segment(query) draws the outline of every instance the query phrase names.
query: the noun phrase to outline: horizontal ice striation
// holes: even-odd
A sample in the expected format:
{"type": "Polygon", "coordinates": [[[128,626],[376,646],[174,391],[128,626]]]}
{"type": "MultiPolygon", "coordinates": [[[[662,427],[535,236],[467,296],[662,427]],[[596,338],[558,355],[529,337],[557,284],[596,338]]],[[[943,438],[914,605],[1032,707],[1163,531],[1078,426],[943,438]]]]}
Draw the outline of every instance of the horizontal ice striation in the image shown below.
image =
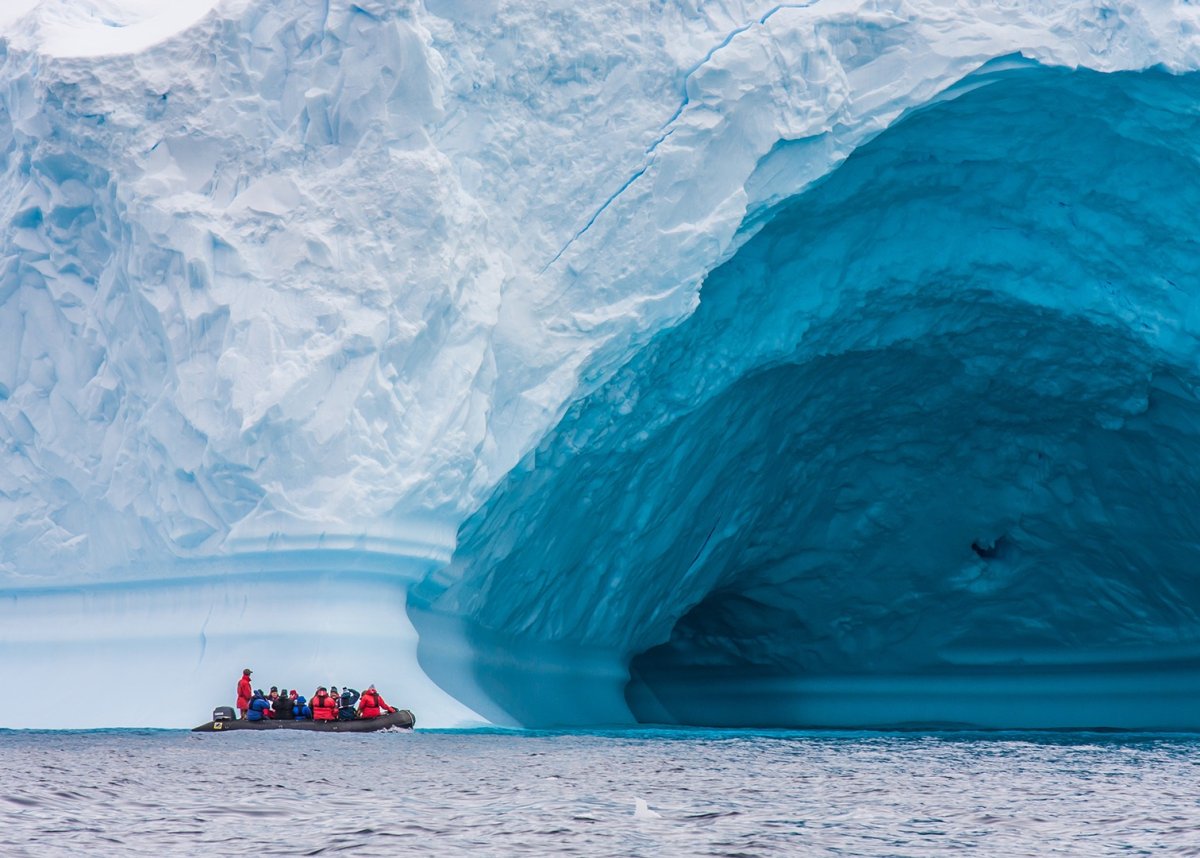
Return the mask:
{"type": "MultiPolygon", "coordinates": [[[[490,716],[528,722],[621,718],[623,668],[633,667],[627,701],[640,719],[724,725],[884,725],[947,722],[992,726],[1196,726],[1200,687],[1200,521],[1200,340],[1200,227],[1200,75],[1114,74],[1008,66],[976,74],[952,97],[913,114],[860,149],[820,185],[768,213],[766,226],[708,278],[695,314],[650,342],[597,391],[578,402],[463,529],[454,567],[417,595],[443,614],[469,618],[476,645],[460,687],[490,716]],[[570,669],[578,650],[600,666],[589,679],[570,669]]],[[[425,663],[454,672],[432,636],[420,644],[425,663]]]]}
{"type": "Polygon", "coordinates": [[[243,667],[252,666],[256,686],[297,687],[307,696],[319,685],[362,687],[375,682],[392,704],[415,710],[422,725],[479,723],[479,716],[447,695],[424,675],[416,660],[417,633],[405,614],[406,590],[428,567],[387,553],[342,549],[276,549],[219,559],[180,561],[169,569],[140,570],[145,576],[78,586],[25,587],[0,593],[0,660],[4,681],[19,689],[55,688],[87,705],[8,713],[0,723],[7,727],[70,728],[104,726],[153,726],[188,727],[204,721],[215,705],[233,705],[233,689],[243,667]]]}
{"type": "MultiPolygon", "coordinates": [[[[926,2],[692,3],[319,0],[19,0],[0,11],[0,617],[1,682],[23,658],[45,679],[172,674],[186,660],[194,688],[222,688],[241,634],[279,622],[268,597],[280,581],[303,590],[343,569],[342,586],[315,590],[337,629],[356,628],[359,607],[378,593],[355,572],[366,562],[398,593],[426,578],[415,604],[433,604],[424,641],[440,654],[434,677],[499,718],[512,719],[505,695],[475,682],[472,647],[494,631],[522,664],[551,664],[560,683],[537,720],[629,719],[623,693],[631,656],[669,639],[676,622],[710,591],[665,602],[657,619],[617,612],[631,592],[656,593],[651,566],[617,581],[591,565],[567,566],[566,539],[597,546],[622,506],[558,489],[562,501],[591,503],[577,533],[550,532],[553,508],[534,496],[527,511],[504,511],[533,454],[569,436],[608,451],[612,439],[565,429],[594,392],[658,354],[661,333],[690,317],[707,276],[858,148],[916,109],[931,106],[1001,56],[1068,68],[1188,71],[1200,65],[1196,9],[1083,2],[1029,5],[926,2]],[[537,583],[510,600],[519,580],[496,546],[533,551],[543,533],[537,583]],[[34,610],[78,643],[71,656],[21,619],[34,610]],[[155,648],[128,645],[136,617],[158,629],[155,648]],[[447,570],[460,525],[487,504],[466,528],[467,546],[447,570]],[[570,686],[594,691],[595,708],[574,706],[570,686]],[[216,605],[207,632],[190,604],[216,605]],[[243,594],[245,608],[226,613],[226,592],[243,594]]],[[[685,392],[707,375],[683,366],[659,417],[631,413],[624,427],[682,422],[771,362],[748,312],[734,362],[698,397],[685,392]]],[[[91,711],[97,723],[183,723],[178,713],[129,713],[91,711]]],[[[291,633],[304,652],[331,653],[325,624],[291,633]]],[[[396,681],[414,670],[409,636],[390,674],[396,681]]],[[[561,477],[538,476],[565,488],[576,474],[572,450],[561,477]]],[[[1167,152],[1187,129],[1158,129],[1167,152]]],[[[332,673],[338,660],[294,660],[332,673]]]]}

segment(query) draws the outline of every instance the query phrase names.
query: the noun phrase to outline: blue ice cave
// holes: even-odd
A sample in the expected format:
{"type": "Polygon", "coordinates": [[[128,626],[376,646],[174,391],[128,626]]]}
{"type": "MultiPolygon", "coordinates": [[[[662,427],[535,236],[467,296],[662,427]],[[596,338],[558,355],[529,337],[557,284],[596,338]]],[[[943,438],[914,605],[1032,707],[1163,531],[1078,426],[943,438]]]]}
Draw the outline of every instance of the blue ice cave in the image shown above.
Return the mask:
{"type": "Polygon", "coordinates": [[[744,225],[750,240],[706,280],[697,312],[645,344],[618,372],[581,398],[461,530],[454,562],[411,593],[409,606],[422,633],[420,660],[432,677],[489,718],[532,725],[629,721],[760,726],[963,724],[987,727],[1200,726],[1200,224],[1200,77],[1159,72],[1108,74],[1029,67],[978,77],[879,134],[820,183],[744,225]],[[454,624],[471,643],[463,651],[441,648],[438,625],[454,624]]]}

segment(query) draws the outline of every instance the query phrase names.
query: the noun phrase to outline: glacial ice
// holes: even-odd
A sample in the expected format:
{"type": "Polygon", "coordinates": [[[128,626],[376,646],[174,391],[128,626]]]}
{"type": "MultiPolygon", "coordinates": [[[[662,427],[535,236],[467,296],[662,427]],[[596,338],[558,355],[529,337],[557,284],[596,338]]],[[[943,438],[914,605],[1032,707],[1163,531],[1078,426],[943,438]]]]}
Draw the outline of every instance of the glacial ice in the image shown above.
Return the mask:
{"type": "Polygon", "coordinates": [[[482,636],[474,672],[488,697],[522,722],[536,720],[546,704],[530,687],[548,663],[528,639],[568,642],[634,665],[629,701],[640,718],[688,723],[852,725],[936,721],[1006,726],[1172,724],[1197,693],[1196,543],[1194,445],[1199,416],[1193,338],[1196,232],[1182,223],[1199,202],[1200,77],[1008,68],[969,93],[916,113],[861,148],[824,182],[789,204],[708,279],[697,312],[655,338],[595,392],[577,402],[463,530],[453,575],[423,600],[490,631],[519,629],[520,645],[508,651],[495,634],[482,636]]]}
{"type": "MultiPolygon", "coordinates": [[[[0,220],[0,510],[0,683],[78,688],[95,707],[56,713],[53,726],[189,723],[226,696],[244,661],[268,682],[375,681],[417,712],[420,723],[596,724],[640,720],[771,725],[1196,726],[1200,632],[1195,596],[1196,313],[1200,12],[1186,5],[881,2],[501,2],[27,0],[0,13],[0,220]],[[172,687],[169,706],[133,710],[111,688],[172,687]]],[[[14,711],[2,726],[32,726],[14,711]]]]}

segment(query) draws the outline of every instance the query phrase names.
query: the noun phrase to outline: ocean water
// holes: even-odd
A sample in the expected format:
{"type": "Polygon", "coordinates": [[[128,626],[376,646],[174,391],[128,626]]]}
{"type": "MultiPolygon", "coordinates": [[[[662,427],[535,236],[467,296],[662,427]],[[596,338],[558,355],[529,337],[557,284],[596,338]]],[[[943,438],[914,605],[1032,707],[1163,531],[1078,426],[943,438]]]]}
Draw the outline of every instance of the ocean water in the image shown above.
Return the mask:
{"type": "Polygon", "coordinates": [[[0,855],[419,855],[773,855],[910,856],[974,854],[999,856],[1200,854],[1200,737],[1166,735],[754,733],[715,731],[626,731],[606,733],[540,733],[489,731],[423,731],[360,735],[332,735],[284,732],[212,734],[131,730],[80,732],[0,731],[0,855]]]}

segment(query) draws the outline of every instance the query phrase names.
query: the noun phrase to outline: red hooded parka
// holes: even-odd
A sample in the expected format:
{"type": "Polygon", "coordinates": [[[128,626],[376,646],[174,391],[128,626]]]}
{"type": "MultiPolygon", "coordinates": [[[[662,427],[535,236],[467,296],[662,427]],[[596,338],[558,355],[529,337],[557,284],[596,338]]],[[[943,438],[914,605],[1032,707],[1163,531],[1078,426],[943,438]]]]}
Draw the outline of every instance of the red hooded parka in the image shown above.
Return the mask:
{"type": "Polygon", "coordinates": [[[237,698],[236,709],[243,711],[248,710],[252,696],[251,681],[248,675],[243,674],[237,684],[237,698]]]}
{"type": "Polygon", "coordinates": [[[318,691],[313,697],[310,702],[313,714],[314,721],[333,721],[338,719],[338,707],[331,696],[324,691],[318,691]]]}
{"type": "Polygon", "coordinates": [[[372,688],[369,688],[363,692],[360,699],[359,716],[362,718],[371,718],[378,717],[381,713],[381,709],[385,709],[390,712],[395,711],[393,707],[386,703],[379,693],[372,688]]]}

